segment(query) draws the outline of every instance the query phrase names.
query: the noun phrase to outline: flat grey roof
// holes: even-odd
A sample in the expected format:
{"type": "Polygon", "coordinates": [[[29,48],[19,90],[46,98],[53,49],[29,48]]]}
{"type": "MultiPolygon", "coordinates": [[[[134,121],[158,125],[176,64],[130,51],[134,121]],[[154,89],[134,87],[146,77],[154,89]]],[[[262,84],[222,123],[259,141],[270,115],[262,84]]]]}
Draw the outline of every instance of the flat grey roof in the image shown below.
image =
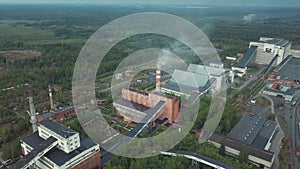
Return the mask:
{"type": "Polygon", "coordinates": [[[221,76],[225,71],[224,69],[216,68],[208,66],[201,65],[191,64],[190,64],[187,70],[187,71],[199,74],[201,74],[213,76],[221,76]]]}
{"type": "Polygon", "coordinates": [[[277,123],[266,119],[256,115],[248,115],[250,116],[245,116],[241,118],[241,119],[238,123],[227,135],[227,137],[233,139],[238,140],[247,144],[252,145],[258,148],[264,149],[268,141],[271,137],[277,127],[277,123]]]}
{"type": "Polygon", "coordinates": [[[216,134],[213,134],[209,139],[209,140],[217,143],[222,144],[225,146],[227,146],[235,149],[241,151],[241,150],[245,150],[248,151],[249,154],[267,161],[271,162],[274,156],[274,153],[272,152],[257,148],[248,144],[242,142],[238,140],[234,139],[227,138],[216,134]]]}
{"type": "Polygon", "coordinates": [[[164,85],[161,87],[163,88],[178,92],[184,93],[190,95],[195,91],[200,92],[199,89],[199,88],[189,86],[181,84],[179,85],[175,82],[170,81],[168,82],[164,85]]]}
{"type": "MultiPolygon", "coordinates": [[[[58,140],[54,139],[56,138],[51,137],[49,138],[48,139],[43,141],[44,142],[40,142],[38,146],[25,156],[19,160],[14,164],[10,167],[8,168],[19,169],[23,167],[32,161],[37,155],[45,150],[51,145],[58,140]]],[[[33,137],[35,137],[34,135],[33,137]]]]}
{"type": "Polygon", "coordinates": [[[278,73],[279,77],[280,75],[282,80],[283,79],[286,78],[296,80],[300,80],[300,58],[293,57],[289,59],[288,59],[286,63],[285,61],[285,64],[281,66],[281,68],[278,73]]]}
{"type": "Polygon", "coordinates": [[[44,126],[45,127],[59,135],[65,138],[67,138],[74,135],[78,133],[79,132],[77,132],[70,128],[63,125],[58,122],[50,120],[45,120],[41,122],[38,125],[44,126]]]}
{"type": "MultiPolygon", "coordinates": [[[[44,155],[46,157],[59,166],[63,165],[63,164],[82,152],[96,145],[98,145],[90,139],[86,137],[81,136],[80,139],[80,147],[69,153],[65,153],[65,152],[55,147],[48,152],[44,155]]],[[[30,145],[34,149],[32,154],[43,151],[47,145],[48,145],[52,144],[55,139],[51,137],[51,139],[45,140],[43,138],[39,137],[38,133],[34,133],[22,139],[26,144],[30,145]],[[44,143],[46,142],[47,144],[44,143]]],[[[22,168],[20,166],[27,164],[27,163],[36,156],[27,154],[26,159],[22,159],[14,165],[16,169],[22,168]]]]}
{"type": "Polygon", "coordinates": [[[245,56],[237,63],[232,67],[235,67],[244,68],[248,66],[250,62],[253,58],[255,55],[257,51],[257,48],[259,47],[255,46],[250,46],[245,54],[245,56]]]}
{"type": "Polygon", "coordinates": [[[170,81],[181,84],[187,86],[188,86],[196,88],[201,87],[206,85],[210,78],[207,74],[199,74],[191,72],[179,70],[175,70],[170,81]]]}
{"type": "Polygon", "coordinates": [[[52,149],[44,155],[46,157],[57,165],[60,166],[61,166],[71,159],[79,154],[80,154],[84,151],[92,147],[98,145],[90,139],[85,137],[80,137],[80,147],[76,149],[69,153],[65,153],[65,152],[61,150],[56,147],[52,149]]]}
{"type": "Polygon", "coordinates": [[[266,40],[265,43],[273,44],[279,46],[283,46],[284,47],[288,45],[289,43],[289,41],[282,39],[277,38],[273,38],[273,39],[266,40]]]}
{"type": "Polygon", "coordinates": [[[177,84],[176,82],[172,81],[167,82],[166,84],[161,87],[163,88],[174,91],[179,92],[190,95],[194,92],[196,92],[200,93],[205,91],[210,88],[211,85],[215,82],[216,78],[212,78],[208,80],[203,86],[195,87],[190,86],[183,84],[177,84]]]}
{"type": "Polygon", "coordinates": [[[121,98],[118,99],[114,101],[114,103],[130,108],[141,112],[145,112],[151,108],[131,101],[121,98]]]}
{"type": "Polygon", "coordinates": [[[28,145],[34,149],[38,147],[41,143],[45,141],[45,140],[38,135],[38,132],[36,132],[22,139],[21,140],[21,141],[26,143],[28,145]]]}
{"type": "Polygon", "coordinates": [[[293,96],[293,93],[289,92],[285,92],[277,89],[265,88],[264,91],[272,92],[275,93],[280,94],[286,96],[293,96]]]}

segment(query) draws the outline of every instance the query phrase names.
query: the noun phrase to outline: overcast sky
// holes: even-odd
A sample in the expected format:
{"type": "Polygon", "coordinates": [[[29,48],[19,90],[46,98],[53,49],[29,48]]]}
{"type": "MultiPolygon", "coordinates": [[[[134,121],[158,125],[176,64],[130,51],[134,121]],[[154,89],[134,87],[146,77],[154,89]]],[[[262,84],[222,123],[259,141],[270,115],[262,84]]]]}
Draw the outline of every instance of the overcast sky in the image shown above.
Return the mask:
{"type": "Polygon", "coordinates": [[[111,4],[125,5],[128,4],[164,4],[185,5],[218,5],[222,6],[226,5],[229,6],[234,5],[234,6],[238,5],[239,6],[243,5],[252,6],[283,6],[300,7],[300,0],[246,0],[194,0],[0,0],[0,3],[68,3],[72,4],[87,3],[111,4]]]}

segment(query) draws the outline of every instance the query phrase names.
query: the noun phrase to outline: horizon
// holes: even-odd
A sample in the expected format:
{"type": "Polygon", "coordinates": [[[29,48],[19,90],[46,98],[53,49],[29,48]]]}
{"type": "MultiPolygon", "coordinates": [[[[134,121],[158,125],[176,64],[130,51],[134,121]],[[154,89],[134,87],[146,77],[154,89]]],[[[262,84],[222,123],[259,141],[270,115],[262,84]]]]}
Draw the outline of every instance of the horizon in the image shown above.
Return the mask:
{"type": "Polygon", "coordinates": [[[250,2],[242,2],[239,0],[216,0],[212,2],[208,0],[188,0],[184,2],[177,0],[168,0],[161,2],[158,0],[147,1],[145,0],[109,0],[111,1],[103,0],[88,0],[84,1],[80,0],[71,0],[67,1],[59,0],[38,0],[40,1],[34,0],[17,0],[13,1],[5,0],[0,0],[0,4],[13,5],[35,5],[33,4],[39,5],[43,4],[64,5],[113,5],[120,6],[143,5],[168,5],[181,6],[179,5],[188,6],[221,6],[254,7],[287,7],[300,8],[300,1],[296,0],[288,0],[284,1],[278,0],[254,0],[250,2]]]}

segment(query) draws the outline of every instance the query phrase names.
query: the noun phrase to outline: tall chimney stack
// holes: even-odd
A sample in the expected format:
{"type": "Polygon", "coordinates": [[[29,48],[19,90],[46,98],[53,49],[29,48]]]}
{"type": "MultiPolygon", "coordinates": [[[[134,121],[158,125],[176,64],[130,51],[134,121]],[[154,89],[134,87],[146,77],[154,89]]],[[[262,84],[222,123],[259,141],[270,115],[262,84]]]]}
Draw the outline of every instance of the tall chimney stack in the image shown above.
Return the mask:
{"type": "Polygon", "coordinates": [[[54,103],[53,99],[51,86],[49,84],[48,89],[49,87],[49,92],[50,104],[50,108],[53,109],[54,107],[54,103]]]}
{"type": "Polygon", "coordinates": [[[28,111],[27,111],[31,118],[30,119],[30,123],[32,124],[33,132],[34,134],[37,130],[37,122],[36,111],[33,103],[33,99],[31,96],[27,98],[29,99],[30,112],[28,111]]]}
{"type": "Polygon", "coordinates": [[[161,71],[158,67],[156,70],[156,90],[157,92],[161,92],[161,71]]]}

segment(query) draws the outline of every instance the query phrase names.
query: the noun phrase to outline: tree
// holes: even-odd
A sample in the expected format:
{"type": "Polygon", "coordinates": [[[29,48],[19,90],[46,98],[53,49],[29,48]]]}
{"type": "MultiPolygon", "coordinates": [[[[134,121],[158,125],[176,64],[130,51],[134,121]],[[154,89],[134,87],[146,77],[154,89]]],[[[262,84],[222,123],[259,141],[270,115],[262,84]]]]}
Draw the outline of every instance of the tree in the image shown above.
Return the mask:
{"type": "Polygon", "coordinates": [[[243,161],[248,161],[249,152],[246,150],[241,150],[239,156],[240,156],[240,160],[243,161]]]}
{"type": "Polygon", "coordinates": [[[225,147],[222,143],[219,150],[219,154],[222,154],[220,155],[225,156],[226,155],[225,151],[225,147]]]}

